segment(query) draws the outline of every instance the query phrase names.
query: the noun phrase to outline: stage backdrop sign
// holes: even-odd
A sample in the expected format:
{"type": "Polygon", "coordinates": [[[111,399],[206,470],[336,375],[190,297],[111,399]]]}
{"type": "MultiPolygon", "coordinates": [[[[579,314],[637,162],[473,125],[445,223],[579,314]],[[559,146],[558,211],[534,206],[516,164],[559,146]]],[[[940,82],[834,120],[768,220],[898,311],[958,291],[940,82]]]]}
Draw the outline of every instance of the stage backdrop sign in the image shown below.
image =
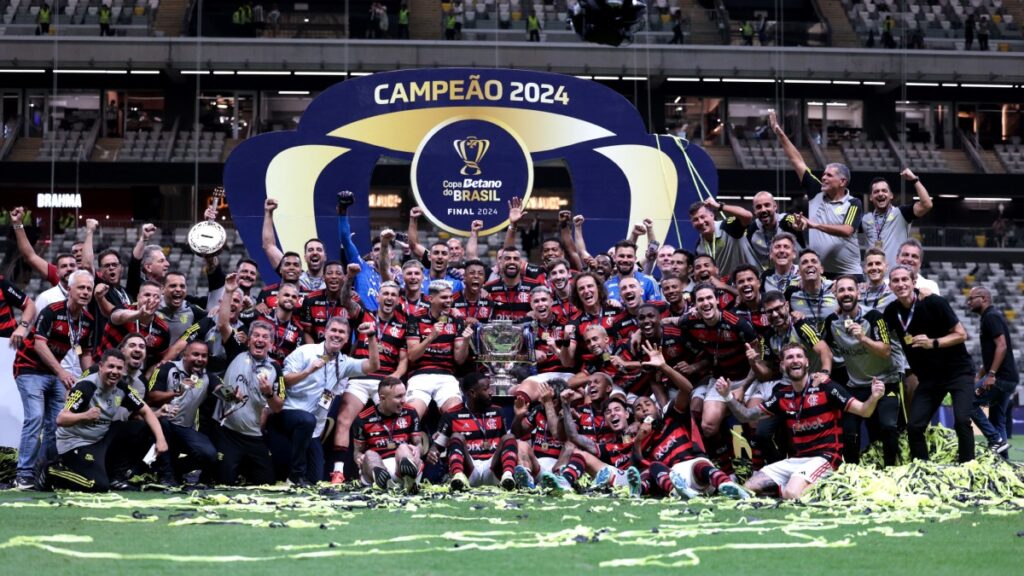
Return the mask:
{"type": "Polygon", "coordinates": [[[249,253],[260,263],[263,277],[275,277],[260,246],[264,199],[271,197],[280,203],[274,220],[280,247],[301,253],[305,240],[319,236],[331,255],[338,253],[335,201],[337,192],[351,189],[357,200],[349,211],[357,247],[369,252],[369,194],[372,172],[382,158],[409,161],[412,192],[432,223],[455,235],[468,235],[472,220],[483,220],[486,234],[503,231],[507,225],[507,202],[516,195],[527,200],[532,192],[535,162],[563,161],[572,180],[574,212],[586,216],[585,235],[589,247],[605,247],[627,236],[631,224],[653,217],[658,240],[690,248],[696,241],[686,210],[692,202],[717,194],[717,174],[711,159],[700,147],[674,137],[650,135],[636,109],[624,97],[599,83],[557,74],[505,69],[431,69],[388,72],[347,80],[324,91],[307,108],[296,131],[267,133],[245,140],[230,154],[223,177],[232,215],[249,253]]]}
{"type": "Polygon", "coordinates": [[[9,338],[0,338],[0,446],[18,448],[20,441],[20,436],[23,419],[23,409],[21,401],[21,396],[13,376],[13,367],[16,351],[11,348],[9,338]]]}

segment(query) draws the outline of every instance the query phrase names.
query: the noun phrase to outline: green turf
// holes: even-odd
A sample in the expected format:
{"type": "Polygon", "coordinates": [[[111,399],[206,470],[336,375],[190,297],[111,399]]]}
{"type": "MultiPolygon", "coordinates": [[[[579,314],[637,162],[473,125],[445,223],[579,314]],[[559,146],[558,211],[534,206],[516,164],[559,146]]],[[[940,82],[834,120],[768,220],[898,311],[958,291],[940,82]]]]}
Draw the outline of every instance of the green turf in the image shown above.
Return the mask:
{"type": "Polygon", "coordinates": [[[601,566],[602,562],[673,554],[695,546],[694,556],[661,557],[661,562],[699,562],[699,569],[775,574],[792,573],[797,565],[816,574],[828,568],[847,573],[963,574],[976,572],[982,558],[984,573],[1015,573],[1024,544],[1024,515],[993,515],[970,509],[903,524],[876,513],[848,519],[843,514],[763,501],[761,508],[735,509],[734,503],[717,499],[686,503],[671,500],[638,502],[609,496],[564,498],[496,493],[480,498],[453,499],[445,494],[407,500],[397,496],[371,499],[377,508],[367,509],[365,500],[331,499],[280,492],[253,498],[240,492],[241,502],[217,503],[203,495],[126,494],[100,497],[6,492],[0,494],[0,538],[5,574],[138,573],[218,574],[227,569],[242,569],[247,574],[280,574],[282,570],[343,570],[347,573],[459,574],[586,573],[670,573],[683,568],[601,566]],[[86,535],[92,542],[52,543],[49,550],[30,544],[18,544],[17,536],[86,535]],[[156,556],[141,559],[81,558],[66,554],[99,552],[129,555],[168,555],[193,560],[185,564],[156,556]],[[170,523],[187,517],[222,522],[257,520],[257,525],[204,524],[175,526],[170,523]],[[740,549],[735,546],[766,543],[790,544],[801,548],[740,549]],[[216,562],[216,556],[239,555],[256,561],[216,562]],[[270,527],[272,522],[304,521],[309,527],[270,527]],[[103,522],[120,516],[130,522],[103,522]],[[61,506],[35,507],[40,501],[61,506]],[[379,542],[405,536],[407,541],[379,542]]]}

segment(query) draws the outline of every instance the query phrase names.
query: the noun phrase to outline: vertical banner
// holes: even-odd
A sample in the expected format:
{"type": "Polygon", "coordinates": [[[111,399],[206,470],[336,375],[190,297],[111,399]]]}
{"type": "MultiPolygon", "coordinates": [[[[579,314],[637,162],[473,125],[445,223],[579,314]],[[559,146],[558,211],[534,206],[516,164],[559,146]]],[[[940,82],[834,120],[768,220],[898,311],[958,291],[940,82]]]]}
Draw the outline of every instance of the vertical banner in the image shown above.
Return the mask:
{"type": "Polygon", "coordinates": [[[13,367],[16,351],[10,347],[10,338],[0,338],[0,446],[18,448],[20,441],[20,436],[23,419],[23,411],[20,394],[16,385],[13,374],[13,367]]]}
{"type": "Polygon", "coordinates": [[[338,191],[351,190],[356,202],[348,211],[357,248],[369,252],[370,215],[368,201],[372,173],[379,160],[388,158],[410,162],[410,184],[416,199],[434,225],[454,235],[468,235],[472,220],[483,220],[485,234],[502,232],[507,225],[507,202],[514,196],[529,198],[534,184],[533,164],[556,159],[565,165],[572,180],[574,213],[584,215],[587,245],[602,249],[627,236],[632,223],[651,217],[658,240],[680,247],[691,247],[697,238],[688,222],[688,205],[717,193],[717,173],[711,160],[701,147],[673,137],[648,134],[638,111],[621,95],[602,84],[565,75],[520,70],[462,68],[396,71],[349,79],[326,90],[308,106],[296,131],[267,133],[245,140],[231,154],[225,168],[224,183],[234,221],[251,256],[258,262],[265,277],[275,277],[260,247],[264,201],[268,196],[279,201],[274,230],[282,249],[301,253],[304,241],[317,236],[327,245],[328,254],[338,254],[335,200],[338,191]]]}

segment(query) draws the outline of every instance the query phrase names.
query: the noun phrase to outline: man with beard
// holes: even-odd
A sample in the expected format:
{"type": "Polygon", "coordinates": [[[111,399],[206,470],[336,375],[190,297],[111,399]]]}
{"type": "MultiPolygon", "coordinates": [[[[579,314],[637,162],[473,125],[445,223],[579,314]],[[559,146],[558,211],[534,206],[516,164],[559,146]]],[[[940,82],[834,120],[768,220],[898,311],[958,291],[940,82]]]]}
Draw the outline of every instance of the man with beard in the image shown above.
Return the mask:
{"type": "MultiPolygon", "coordinates": [[[[112,313],[118,308],[125,307],[131,303],[130,297],[121,285],[121,280],[123,268],[120,256],[115,250],[109,249],[100,252],[97,256],[98,268],[96,273],[93,311],[97,321],[97,337],[101,336],[112,313]]],[[[100,344],[97,339],[96,345],[100,344]]]]}
{"type": "Polygon", "coordinates": [[[422,418],[432,400],[436,403],[439,410],[443,412],[457,405],[460,400],[460,388],[455,373],[456,367],[463,364],[469,356],[468,339],[473,334],[473,327],[465,325],[464,319],[453,315],[451,309],[452,295],[451,286],[438,281],[429,307],[423,314],[409,318],[406,331],[406,343],[411,374],[408,380],[408,401],[422,418]]]}
{"type": "MultiPolygon", "coordinates": [[[[775,237],[781,233],[799,234],[793,226],[795,219],[793,215],[778,212],[778,205],[772,194],[767,191],[760,191],[752,197],[754,218],[747,228],[745,235],[750,256],[754,259],[759,270],[766,271],[772,268],[771,250],[775,237]]],[[[799,246],[793,246],[793,250],[799,246]]]]}
{"type": "Polygon", "coordinates": [[[768,465],[753,474],[743,487],[757,494],[797,500],[805,490],[817,481],[830,475],[841,464],[840,441],[842,412],[849,412],[864,418],[870,417],[885,391],[885,385],[880,381],[872,382],[870,395],[865,402],[858,401],[841,385],[828,380],[819,384],[808,378],[808,363],[805,351],[800,344],[787,344],[783,350],[782,369],[785,377],[775,386],[771,397],[757,407],[747,407],[728,394],[729,382],[718,379],[716,386],[720,393],[727,396],[729,410],[742,422],[752,422],[760,418],[774,416],[784,420],[791,437],[790,457],[768,465]]]}
{"type": "MultiPolygon", "coordinates": [[[[324,289],[324,280],[323,276],[325,259],[325,250],[324,245],[318,238],[310,238],[304,245],[306,271],[302,271],[300,261],[298,276],[285,278],[284,271],[278,271],[284,282],[296,283],[302,292],[308,292],[324,289]]],[[[278,207],[277,199],[267,198],[264,203],[264,215],[262,229],[262,247],[271,266],[277,269],[281,264],[286,254],[278,247],[275,230],[274,219],[274,212],[278,207]]],[[[273,303],[267,305],[273,308],[273,303]]]]}
{"type": "MultiPolygon", "coordinates": [[[[603,416],[605,426],[600,437],[593,437],[580,433],[570,407],[573,390],[563,390],[562,400],[563,420],[565,424],[566,441],[575,447],[574,456],[578,454],[584,464],[585,472],[594,478],[594,486],[598,488],[609,486],[628,486],[630,498],[639,498],[641,493],[641,475],[639,470],[632,465],[633,445],[637,424],[630,424],[630,411],[625,399],[620,396],[611,397],[605,405],[603,416]]],[[[568,467],[561,474],[567,482],[572,483],[571,475],[577,473],[574,468],[568,467]]]]}
{"type": "Polygon", "coordinates": [[[128,294],[137,294],[139,288],[142,281],[151,281],[163,285],[165,277],[170,267],[170,263],[160,245],[147,243],[158,233],[158,228],[150,223],[146,223],[140,229],[138,240],[133,249],[129,262],[127,276],[125,282],[125,289],[128,294]]]}
{"type": "MultiPolygon", "coordinates": [[[[399,286],[390,280],[381,284],[378,299],[378,310],[374,313],[363,308],[356,317],[362,323],[373,323],[376,327],[379,368],[363,377],[350,378],[342,399],[342,406],[335,425],[333,442],[335,453],[335,463],[330,478],[332,484],[342,484],[345,480],[344,468],[350,444],[350,428],[361,408],[371,401],[378,403],[378,384],[389,377],[404,378],[408,369],[408,360],[406,342],[407,323],[399,318],[398,309],[400,301],[399,286]]],[[[352,358],[369,359],[370,334],[357,333],[352,358]]],[[[403,384],[402,391],[406,390],[403,384]]]]}
{"type": "MultiPolygon", "coordinates": [[[[615,318],[620,309],[609,306],[604,285],[596,274],[592,272],[585,272],[577,276],[574,288],[573,303],[580,314],[571,324],[567,325],[566,332],[569,342],[563,342],[569,349],[569,353],[572,358],[577,359],[577,349],[583,350],[582,344],[585,331],[592,325],[601,326],[606,332],[612,330],[615,318]]],[[[583,353],[582,360],[588,360],[587,354],[583,353]]],[[[611,332],[609,336],[616,336],[611,332]]]]}
{"type": "MultiPolygon", "coordinates": [[[[187,346],[182,359],[164,364],[152,377],[146,399],[147,404],[155,408],[164,408],[160,421],[170,449],[159,457],[161,461],[158,468],[172,475],[175,466],[184,471],[201,470],[201,478],[213,479],[217,459],[217,451],[209,437],[197,428],[200,407],[206,400],[210,390],[221,385],[221,379],[206,372],[208,349],[204,341],[194,341],[187,346]],[[184,467],[178,458],[179,454],[187,455],[184,467]]],[[[163,483],[177,486],[178,479],[174,475],[159,479],[163,483]]]]}
{"type": "Polygon", "coordinates": [[[926,291],[931,294],[940,294],[939,287],[935,281],[925,278],[921,273],[921,268],[923,261],[923,247],[916,239],[910,238],[901,244],[898,251],[897,262],[902,265],[909,267],[913,271],[914,277],[914,286],[916,290],[922,291],[926,291]]]}
{"type": "MultiPolygon", "coordinates": [[[[347,272],[338,261],[329,261],[323,267],[322,279],[324,287],[307,293],[303,298],[297,314],[299,323],[305,330],[309,338],[316,343],[323,342],[326,323],[333,317],[341,317],[346,320],[352,319],[353,315],[350,309],[352,300],[350,296],[347,303],[344,298],[345,293],[351,295],[351,291],[343,290],[343,284],[350,284],[351,280],[358,272],[358,264],[349,264],[347,272]]],[[[357,302],[354,309],[360,309],[357,302]]]]}
{"type": "MultiPolygon", "coordinates": [[[[346,210],[354,203],[354,196],[351,191],[345,190],[338,193],[337,198],[337,230],[339,243],[342,249],[342,258],[343,264],[356,263],[360,265],[360,272],[354,281],[355,290],[363,304],[369,311],[375,311],[377,307],[377,297],[382,281],[392,279],[384,276],[388,271],[388,265],[375,267],[363,259],[359,250],[352,238],[351,224],[346,210]]],[[[390,260],[387,253],[390,243],[381,242],[380,250],[381,254],[380,263],[387,264],[390,260]]]]}
{"type": "MultiPolygon", "coordinates": [[[[126,365],[124,377],[129,386],[139,398],[144,398],[148,388],[144,380],[142,371],[145,361],[147,348],[145,336],[138,333],[130,333],[121,340],[118,348],[125,357],[126,365]]],[[[128,418],[127,411],[121,411],[118,418],[123,420],[128,418]]]]}
{"type": "Polygon", "coordinates": [[[829,289],[831,285],[826,285],[822,277],[822,269],[818,254],[810,249],[804,249],[799,256],[799,273],[801,282],[799,289],[791,292],[788,297],[791,310],[800,314],[802,318],[813,326],[820,337],[823,332],[825,318],[837,308],[837,302],[834,294],[829,289]]]}
{"type": "Polygon", "coordinates": [[[896,299],[887,282],[887,272],[888,268],[885,253],[879,248],[870,248],[865,252],[864,269],[867,281],[859,285],[860,301],[862,306],[866,309],[873,309],[883,312],[887,305],[896,299]]]}
{"type": "Polygon", "coordinates": [[[77,269],[74,258],[71,254],[61,253],[55,257],[58,280],[54,286],[40,293],[35,299],[34,304],[37,311],[41,311],[56,302],[67,299],[69,292],[69,278],[77,269]]]}
{"type": "Polygon", "coordinates": [[[538,400],[530,403],[521,395],[515,396],[514,413],[511,425],[511,432],[518,440],[518,459],[522,464],[515,467],[513,471],[517,486],[521,488],[531,488],[535,486],[534,479],[539,479],[544,488],[557,494],[572,487],[568,484],[557,480],[552,471],[565,464],[563,456],[567,457],[571,452],[565,451],[560,432],[560,407],[556,404],[555,387],[561,389],[565,387],[565,381],[555,379],[550,381],[551,385],[544,383],[540,384],[538,400]]]}
{"type": "Polygon", "coordinates": [[[423,214],[423,209],[418,206],[413,206],[410,211],[407,234],[409,248],[414,258],[428,268],[428,274],[424,282],[424,291],[429,294],[430,283],[434,280],[445,280],[452,284],[455,291],[459,293],[462,289],[461,278],[463,274],[461,270],[452,270],[449,265],[455,261],[462,262],[465,252],[461,242],[457,239],[453,238],[446,242],[438,241],[431,245],[428,251],[424,245],[419,242],[418,221],[423,214]],[[452,248],[459,252],[457,256],[453,253],[452,248]],[[452,272],[456,273],[459,277],[453,276],[452,272]]]}
{"type": "Polygon", "coordinates": [[[738,295],[738,291],[732,286],[727,283],[727,277],[720,276],[720,271],[714,258],[709,254],[700,254],[695,257],[692,276],[695,287],[698,283],[709,283],[713,285],[719,302],[719,307],[724,310],[732,306],[735,300],[738,295]]]}
{"type": "Polygon", "coordinates": [[[885,308],[884,318],[902,345],[910,367],[919,381],[911,400],[907,422],[908,437],[912,458],[928,460],[925,430],[947,393],[951,395],[955,429],[959,444],[958,458],[961,463],[974,459],[974,438],[970,416],[974,396],[973,365],[965,345],[966,331],[946,300],[934,294],[921,297],[914,288],[913,271],[905,265],[897,265],[889,271],[890,286],[897,299],[885,308]]]}
{"type": "Polygon", "coordinates": [[[668,304],[661,300],[652,300],[644,301],[641,284],[636,278],[626,277],[620,281],[620,299],[623,307],[614,318],[612,330],[616,335],[617,340],[616,345],[622,345],[629,341],[631,335],[636,331],[638,324],[638,313],[641,305],[648,304],[656,307],[660,315],[668,309],[668,304]]]}
{"type": "Polygon", "coordinates": [[[218,484],[236,484],[241,473],[250,484],[271,484],[275,478],[269,449],[263,437],[263,425],[269,414],[281,411],[285,396],[285,387],[280,366],[269,357],[274,337],[274,326],[262,320],[256,320],[249,327],[246,340],[248,349],[234,358],[229,365],[222,385],[212,391],[219,398],[213,416],[220,426],[215,437],[218,453],[218,484]]]}
{"type": "Polygon", "coordinates": [[[178,272],[171,272],[165,275],[163,287],[163,305],[159,308],[157,313],[168,325],[171,341],[176,341],[184,334],[186,330],[196,322],[207,315],[205,310],[188,300],[186,277],[178,272]]]}
{"type": "Polygon", "coordinates": [[[300,297],[297,287],[293,284],[282,284],[276,294],[276,307],[268,314],[260,317],[260,319],[272,325],[274,329],[270,354],[271,358],[280,364],[284,362],[285,358],[297,348],[305,332],[295,316],[294,312],[300,297]]]}
{"type": "Polygon", "coordinates": [[[415,410],[405,402],[406,389],[401,380],[395,377],[386,377],[380,380],[379,391],[380,399],[375,405],[367,408],[360,413],[353,426],[355,460],[360,472],[360,480],[365,485],[375,485],[382,490],[386,490],[395,482],[401,483],[406,493],[411,494],[418,492],[418,480],[422,465],[422,458],[426,454],[425,437],[420,430],[419,418],[415,410]]]}
{"type": "Polygon", "coordinates": [[[781,146],[801,181],[802,187],[801,197],[809,197],[806,216],[798,212],[794,216],[793,228],[802,232],[806,231],[808,239],[806,246],[820,255],[825,273],[831,276],[850,274],[862,280],[860,254],[856,232],[861,226],[863,203],[847,190],[851,180],[849,168],[842,163],[831,163],[826,166],[820,180],[814,176],[803,159],[800,152],[787,137],[777,121],[775,111],[769,114],[769,126],[777,135],[781,146]]]}
{"type": "MultiPolygon", "coordinates": [[[[669,365],[675,367],[686,361],[692,362],[694,358],[684,343],[681,331],[677,323],[664,324],[661,320],[662,314],[657,306],[648,303],[640,306],[637,314],[638,330],[635,336],[629,342],[629,359],[640,359],[645,345],[655,346],[669,365]]],[[[639,373],[623,382],[623,390],[631,395],[638,396],[654,395],[660,406],[667,406],[670,397],[667,390],[674,391],[675,387],[666,387],[664,377],[659,378],[657,373],[648,369],[642,369],[639,373]]]]}
{"type": "Polygon", "coordinates": [[[169,325],[157,313],[161,300],[161,286],[146,280],[140,287],[136,303],[114,310],[106,326],[95,355],[95,361],[108,349],[116,348],[128,333],[139,333],[145,337],[147,352],[143,371],[148,377],[150,369],[160,362],[169,348],[170,336],[169,325]]]}
{"type": "Polygon", "coordinates": [[[740,294],[736,305],[733,310],[737,315],[746,318],[754,327],[759,336],[763,336],[769,332],[771,327],[763,308],[762,299],[761,282],[759,278],[759,270],[754,266],[746,264],[737,267],[733,274],[733,281],[740,294]]]}
{"type": "Polygon", "coordinates": [[[558,317],[561,323],[566,324],[577,317],[579,313],[573,303],[574,284],[569,262],[563,259],[555,259],[547,265],[546,281],[551,290],[553,311],[558,317]]]}
{"type": "Polygon", "coordinates": [[[152,411],[128,386],[122,379],[126,361],[120,351],[112,348],[101,357],[96,373],[81,380],[70,389],[67,402],[56,418],[56,442],[59,455],[57,462],[48,468],[48,476],[53,487],[80,491],[105,492],[111,488],[122,489],[126,486],[120,481],[110,481],[108,470],[119,470],[125,454],[119,444],[125,440],[122,430],[126,430],[124,423],[115,420],[116,413],[122,407],[133,413],[141,413],[155,442],[155,448],[158,455],[167,451],[168,447],[157,418],[152,411]]]}
{"type": "MultiPolygon", "coordinates": [[[[640,424],[633,445],[633,462],[644,470],[641,493],[651,495],[668,495],[673,493],[683,498],[692,498],[702,493],[718,493],[737,499],[749,499],[749,494],[730,479],[728,475],[714,466],[704,453],[700,432],[694,425],[689,408],[689,399],[693,389],[689,381],[666,362],[658,349],[651,345],[644,345],[643,350],[648,357],[644,364],[663,373],[667,379],[678,391],[675,401],[664,412],[647,396],[639,396],[633,404],[635,417],[640,424]]],[[[707,299],[706,291],[697,291],[707,299]]],[[[718,394],[728,395],[727,391],[718,394]]],[[[711,310],[718,310],[712,305],[711,310]]]]}
{"type": "Polygon", "coordinates": [[[613,277],[615,268],[612,258],[606,254],[598,254],[592,258],[592,263],[588,264],[588,270],[595,273],[599,278],[602,284],[613,277]]]}
{"type": "Polygon", "coordinates": [[[530,294],[532,289],[540,283],[522,277],[524,263],[518,250],[514,248],[505,248],[499,258],[500,278],[487,283],[484,287],[488,292],[493,303],[493,309],[492,320],[509,320],[517,322],[526,317],[530,311],[530,294]]]}
{"type": "MultiPolygon", "coordinates": [[[[497,252],[499,267],[503,266],[503,255],[506,250],[517,250],[517,241],[521,230],[519,223],[527,213],[520,197],[514,197],[508,203],[509,211],[508,226],[502,247],[497,252]]],[[[530,262],[524,256],[521,263],[521,276],[525,281],[535,284],[543,284],[545,280],[545,269],[530,262]]],[[[523,248],[522,255],[526,256],[539,235],[539,225],[534,217],[533,230],[522,230],[523,248]]],[[[495,275],[499,278],[503,275],[499,272],[495,275]]]]}
{"type": "Polygon", "coordinates": [[[711,257],[724,275],[729,276],[736,267],[753,259],[747,255],[748,250],[745,246],[744,235],[753,218],[750,212],[738,206],[727,205],[710,197],[702,202],[694,202],[689,209],[691,224],[698,234],[698,241],[695,251],[698,256],[707,255],[711,257]],[[715,216],[720,212],[724,215],[724,219],[717,222],[715,216]]]}
{"type": "Polygon", "coordinates": [[[402,278],[404,287],[401,296],[400,314],[404,318],[410,319],[429,309],[429,297],[422,291],[423,273],[423,267],[417,260],[408,260],[403,263],[402,270],[402,278]]]}
{"type": "Polygon", "coordinates": [[[1007,425],[1012,426],[1012,418],[1006,423],[1007,409],[1014,389],[1019,381],[1018,371],[1015,360],[1011,332],[1004,316],[992,306],[992,295],[988,288],[976,285],[969,294],[967,301],[970,311],[980,316],[980,340],[982,361],[974,379],[978,384],[971,417],[985,436],[991,450],[1007,460],[1009,450],[1007,425]],[[987,416],[980,408],[988,404],[989,410],[987,416]]]}
{"type": "MultiPolygon", "coordinates": [[[[340,351],[349,341],[349,325],[346,319],[336,317],[328,320],[325,332],[325,341],[319,344],[302,345],[286,357],[283,370],[286,392],[282,409],[274,418],[277,429],[289,439],[291,454],[288,478],[293,485],[302,486],[320,481],[323,477],[323,451],[316,430],[318,409],[329,410],[335,395],[343,393],[348,378],[363,376],[377,371],[380,367],[377,343],[377,329],[370,321],[360,324],[357,331],[368,339],[369,358],[359,359],[346,356],[340,351]]],[[[348,404],[353,404],[357,414],[362,405],[356,404],[350,394],[347,402],[344,396],[338,413],[353,409],[348,404]]]]}
{"type": "MultiPolygon", "coordinates": [[[[746,353],[749,345],[756,345],[758,337],[751,323],[729,311],[719,309],[715,287],[708,283],[701,283],[695,290],[695,313],[690,317],[681,320],[679,324],[686,346],[700,358],[691,368],[691,374],[706,374],[713,380],[724,377],[735,385],[746,378],[751,367],[746,353]]],[[[694,390],[694,398],[701,398],[701,428],[713,454],[719,446],[726,447],[719,439],[721,423],[726,415],[725,400],[713,386],[707,385],[694,390]],[[702,387],[705,391],[701,397],[702,387]]]]}
{"type": "Polygon", "coordinates": [[[668,306],[662,313],[664,318],[679,318],[684,316],[691,310],[691,305],[690,301],[691,297],[690,293],[685,290],[685,283],[683,279],[673,273],[667,272],[663,274],[660,287],[662,293],[668,306]]]}
{"type": "Polygon", "coordinates": [[[467,323],[485,323],[489,321],[493,311],[493,304],[488,293],[483,290],[487,275],[487,267],[480,259],[472,259],[465,262],[464,267],[464,276],[463,290],[453,296],[452,308],[460,313],[465,318],[467,323]]]}
{"type": "Polygon", "coordinates": [[[217,317],[204,316],[187,329],[181,337],[173,343],[164,355],[164,360],[169,361],[179,358],[189,343],[197,341],[205,342],[208,350],[207,370],[212,374],[223,375],[229,362],[244,349],[245,331],[235,332],[243,326],[241,319],[244,305],[244,289],[239,287],[242,275],[238,272],[226,275],[224,291],[217,309],[217,317]]]}
{"type": "Polygon", "coordinates": [[[604,284],[609,299],[620,300],[619,285],[624,278],[632,278],[638,281],[642,288],[642,296],[644,301],[660,300],[661,296],[656,281],[649,276],[637,270],[636,245],[628,240],[623,240],[616,243],[613,248],[613,255],[615,266],[615,275],[608,278],[604,284]]]}
{"type": "MultiPolygon", "coordinates": [[[[868,424],[870,437],[882,439],[884,465],[889,466],[895,465],[899,447],[897,425],[902,384],[902,348],[893,346],[890,331],[881,311],[875,309],[865,310],[859,305],[859,292],[856,279],[845,274],[835,280],[834,286],[839,306],[825,321],[824,339],[831,349],[844,358],[847,376],[847,388],[852,396],[863,402],[867,402],[873,383],[880,382],[885,385],[885,394],[879,401],[874,415],[868,424]]],[[[843,415],[843,460],[849,463],[860,463],[860,432],[863,419],[852,413],[843,415]]]]}
{"type": "MultiPolygon", "coordinates": [[[[573,374],[569,371],[573,362],[567,348],[558,346],[557,342],[566,338],[564,327],[552,308],[552,292],[545,286],[535,286],[531,293],[531,308],[529,328],[535,356],[537,374],[530,379],[547,382],[553,379],[570,379],[573,374]]],[[[530,342],[524,342],[525,346],[530,346],[530,342]]],[[[531,398],[536,397],[530,393],[531,398]]]]}
{"type": "Polygon", "coordinates": [[[515,489],[514,468],[519,464],[517,440],[510,432],[501,409],[491,402],[491,380],[485,375],[478,373],[469,373],[462,379],[461,388],[464,403],[457,401],[443,410],[433,445],[427,453],[426,462],[432,466],[440,460],[440,449],[446,449],[451,490],[457,492],[484,485],[498,485],[507,490],[515,489]]]}
{"type": "Polygon", "coordinates": [[[298,281],[302,273],[301,258],[296,252],[286,252],[275,269],[281,279],[281,282],[265,285],[259,293],[256,300],[259,312],[264,315],[277,306],[277,297],[280,287],[286,284],[290,284],[298,288],[298,281]]]}
{"type": "Polygon", "coordinates": [[[928,214],[931,210],[933,205],[931,197],[923,184],[910,168],[906,168],[899,174],[903,179],[914,187],[914,191],[918,199],[912,204],[895,207],[892,203],[894,198],[893,192],[885,178],[877,177],[873,179],[871,185],[870,200],[874,207],[873,211],[867,212],[862,219],[861,226],[868,247],[880,249],[884,252],[887,260],[893,262],[897,260],[900,245],[909,238],[911,222],[928,214]]]}
{"type": "MultiPolygon", "coordinates": [[[[11,226],[19,253],[27,265],[34,270],[52,286],[56,287],[62,279],[66,280],[66,272],[62,270],[59,263],[51,264],[37,254],[25,230],[25,226],[21,223],[24,216],[24,207],[16,207],[11,210],[10,215],[11,226]]],[[[80,268],[92,270],[92,260],[82,261],[85,254],[84,243],[76,241],[71,248],[71,252],[67,255],[74,259],[74,265],[69,269],[73,270],[80,268]]],[[[91,238],[92,231],[98,226],[98,221],[88,218],[86,229],[87,237],[91,238]]],[[[58,261],[61,256],[57,256],[58,261]]],[[[66,290],[66,281],[64,285],[66,290]]]]}
{"type": "Polygon", "coordinates": [[[780,232],[772,240],[770,257],[772,266],[762,273],[761,281],[764,292],[777,291],[784,293],[798,289],[800,282],[798,267],[793,260],[799,245],[796,235],[786,232],[780,232]]]}

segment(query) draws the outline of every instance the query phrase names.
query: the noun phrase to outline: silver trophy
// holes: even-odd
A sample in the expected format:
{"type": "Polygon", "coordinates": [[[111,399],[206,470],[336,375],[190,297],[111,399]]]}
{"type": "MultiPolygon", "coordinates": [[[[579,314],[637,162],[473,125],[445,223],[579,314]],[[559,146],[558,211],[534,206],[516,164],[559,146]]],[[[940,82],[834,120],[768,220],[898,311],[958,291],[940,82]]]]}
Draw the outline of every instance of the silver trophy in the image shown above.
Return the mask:
{"type": "Polygon", "coordinates": [[[512,387],[520,382],[511,373],[516,364],[533,364],[533,351],[523,352],[524,326],[514,324],[509,320],[496,320],[486,324],[482,324],[479,329],[479,349],[477,362],[487,367],[494,390],[496,395],[507,395],[512,387]]]}

